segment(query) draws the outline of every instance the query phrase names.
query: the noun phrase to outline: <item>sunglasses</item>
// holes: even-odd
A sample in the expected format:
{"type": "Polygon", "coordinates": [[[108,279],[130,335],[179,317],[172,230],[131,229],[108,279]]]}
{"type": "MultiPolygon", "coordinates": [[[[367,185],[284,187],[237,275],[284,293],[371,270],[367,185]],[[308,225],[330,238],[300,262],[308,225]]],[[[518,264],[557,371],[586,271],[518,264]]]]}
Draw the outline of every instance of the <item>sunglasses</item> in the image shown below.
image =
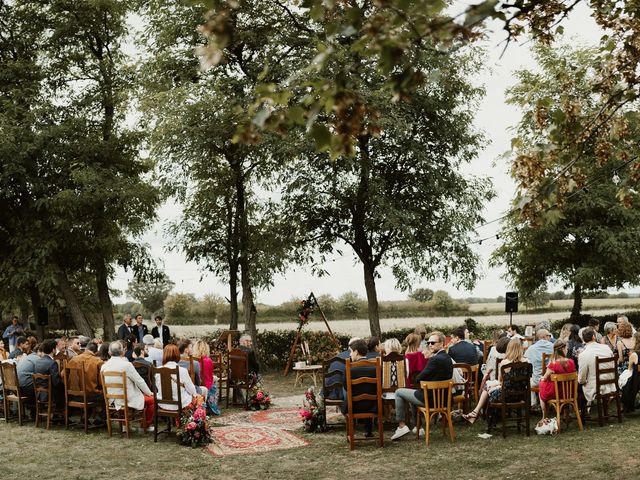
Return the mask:
{"type": "Polygon", "coordinates": [[[440,343],[437,341],[427,341],[426,343],[429,345],[434,345],[440,343]]]}

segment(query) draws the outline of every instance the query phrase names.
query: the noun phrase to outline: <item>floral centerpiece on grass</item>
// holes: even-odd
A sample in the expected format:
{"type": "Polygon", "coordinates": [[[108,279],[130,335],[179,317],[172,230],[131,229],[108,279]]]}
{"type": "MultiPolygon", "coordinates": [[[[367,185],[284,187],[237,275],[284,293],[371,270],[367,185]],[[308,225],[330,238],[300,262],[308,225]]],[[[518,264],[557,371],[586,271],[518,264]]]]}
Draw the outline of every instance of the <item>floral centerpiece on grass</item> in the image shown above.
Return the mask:
{"type": "Polygon", "coordinates": [[[310,387],[305,394],[305,398],[303,402],[303,407],[298,411],[302,419],[305,431],[310,432],[321,432],[325,431],[325,423],[324,419],[325,413],[324,403],[322,397],[316,397],[315,392],[313,387],[310,387]]]}
{"type": "Polygon", "coordinates": [[[251,410],[265,410],[269,408],[271,403],[271,398],[268,392],[262,388],[261,384],[257,382],[249,389],[248,396],[248,405],[251,410]]]}
{"type": "Polygon", "coordinates": [[[177,435],[182,445],[189,445],[194,448],[210,443],[213,439],[209,427],[209,421],[205,409],[203,405],[199,405],[194,408],[189,408],[183,409],[180,424],[177,430],[177,435]]]}

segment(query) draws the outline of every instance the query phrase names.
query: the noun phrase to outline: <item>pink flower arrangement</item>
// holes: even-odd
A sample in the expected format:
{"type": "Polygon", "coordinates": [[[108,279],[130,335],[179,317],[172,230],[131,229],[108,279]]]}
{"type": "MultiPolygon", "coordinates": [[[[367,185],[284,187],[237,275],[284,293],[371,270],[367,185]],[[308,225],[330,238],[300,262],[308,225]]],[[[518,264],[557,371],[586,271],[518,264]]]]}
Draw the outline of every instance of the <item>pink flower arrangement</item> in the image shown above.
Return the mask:
{"type": "Polygon", "coordinates": [[[310,387],[306,392],[303,407],[299,409],[299,413],[303,422],[305,431],[310,432],[325,431],[324,418],[325,412],[323,406],[323,401],[321,397],[320,398],[316,397],[313,387],[310,387]]]}
{"type": "Polygon", "coordinates": [[[195,422],[189,422],[186,427],[188,431],[189,430],[194,430],[196,427],[197,426],[195,422]]]}

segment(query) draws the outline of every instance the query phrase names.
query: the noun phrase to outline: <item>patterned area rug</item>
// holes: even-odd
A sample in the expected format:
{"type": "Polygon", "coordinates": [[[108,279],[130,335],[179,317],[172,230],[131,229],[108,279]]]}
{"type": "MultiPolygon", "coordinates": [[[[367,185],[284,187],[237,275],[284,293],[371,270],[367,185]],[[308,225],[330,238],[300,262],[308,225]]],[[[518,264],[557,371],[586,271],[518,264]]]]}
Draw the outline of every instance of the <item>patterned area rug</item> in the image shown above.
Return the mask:
{"type": "Polygon", "coordinates": [[[212,454],[216,456],[239,455],[256,454],[276,450],[290,449],[305,446],[308,442],[294,434],[280,428],[261,425],[231,425],[224,427],[217,427],[213,429],[214,439],[214,443],[207,446],[207,450],[212,454]]]}
{"type": "Polygon", "coordinates": [[[226,425],[255,425],[275,427],[287,430],[296,430],[302,428],[302,422],[300,417],[298,408],[269,408],[271,409],[260,411],[247,411],[236,413],[226,416],[220,417],[219,422],[226,425]]]}

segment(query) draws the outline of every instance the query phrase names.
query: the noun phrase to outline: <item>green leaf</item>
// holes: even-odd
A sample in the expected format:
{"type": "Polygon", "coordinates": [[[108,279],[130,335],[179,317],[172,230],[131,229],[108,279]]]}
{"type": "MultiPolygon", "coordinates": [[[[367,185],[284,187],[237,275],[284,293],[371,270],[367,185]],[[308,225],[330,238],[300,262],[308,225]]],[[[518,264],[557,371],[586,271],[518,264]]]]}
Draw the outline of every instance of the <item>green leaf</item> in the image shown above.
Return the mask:
{"type": "Polygon", "coordinates": [[[332,135],[329,129],[324,125],[318,123],[314,123],[311,130],[311,135],[314,140],[318,151],[326,150],[330,149],[331,145],[332,135]]]}

